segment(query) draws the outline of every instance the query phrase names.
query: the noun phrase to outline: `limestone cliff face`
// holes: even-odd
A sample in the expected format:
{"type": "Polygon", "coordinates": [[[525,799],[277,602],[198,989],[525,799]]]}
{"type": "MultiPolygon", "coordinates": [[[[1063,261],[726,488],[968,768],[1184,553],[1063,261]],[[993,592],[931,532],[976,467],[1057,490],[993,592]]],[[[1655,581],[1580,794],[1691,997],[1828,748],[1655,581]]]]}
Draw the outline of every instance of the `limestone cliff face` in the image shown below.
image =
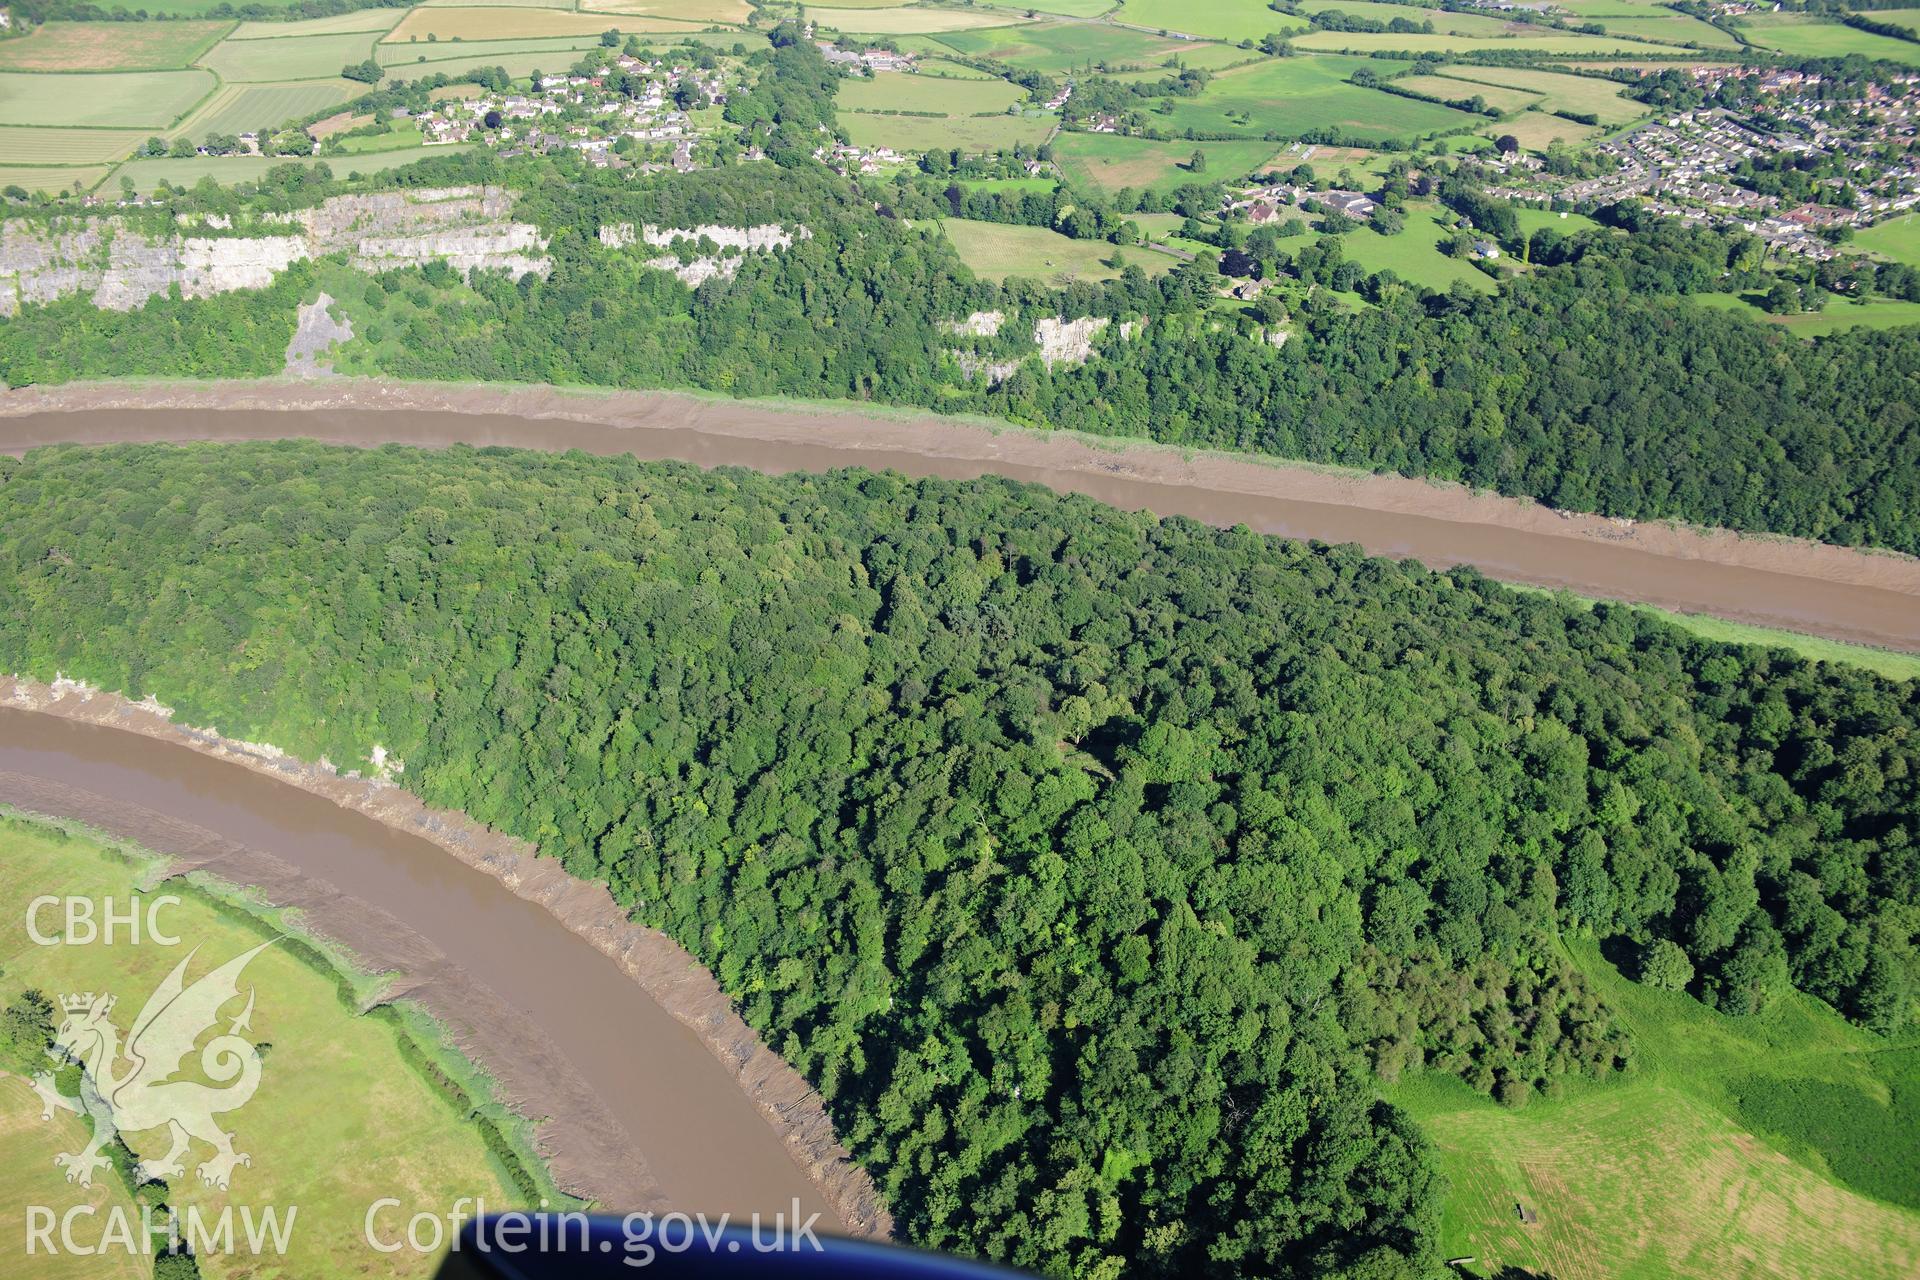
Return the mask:
{"type": "Polygon", "coordinates": [[[189,299],[265,286],[295,261],[344,252],[357,268],[377,272],[440,259],[464,274],[479,268],[545,276],[552,269],[537,227],[512,221],[512,194],[496,188],[451,188],[332,197],[317,207],[263,217],[257,231],[231,235],[196,235],[192,232],[226,229],[226,219],[182,220],[181,229],[158,236],[117,216],[64,218],[50,223],[12,219],[0,224],[0,315],[13,315],[22,305],[86,293],[97,307],[128,311],[177,284],[189,299]]]}

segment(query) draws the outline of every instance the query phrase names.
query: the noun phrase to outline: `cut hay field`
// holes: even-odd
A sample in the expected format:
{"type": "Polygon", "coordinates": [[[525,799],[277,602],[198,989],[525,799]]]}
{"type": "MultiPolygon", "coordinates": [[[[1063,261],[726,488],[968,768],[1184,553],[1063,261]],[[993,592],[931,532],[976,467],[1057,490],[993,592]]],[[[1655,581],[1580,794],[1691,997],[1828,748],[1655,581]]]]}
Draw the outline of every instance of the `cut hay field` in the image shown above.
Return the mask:
{"type": "Polygon", "coordinates": [[[1740,31],[1753,43],[1790,53],[1796,57],[1840,57],[1857,53],[1867,57],[1912,65],[1920,65],[1920,44],[1858,30],[1806,14],[1784,13],[1751,13],[1742,17],[1740,31]]]}
{"type": "Polygon", "coordinates": [[[1648,113],[1649,107],[1626,96],[1621,86],[1609,80],[1529,68],[1450,66],[1441,73],[1451,78],[1530,91],[1539,95],[1540,105],[1547,110],[1567,110],[1595,116],[1603,125],[1616,125],[1628,122],[1648,113]]]}
{"type": "Polygon", "coordinates": [[[1909,214],[1902,217],[1887,220],[1857,233],[1854,240],[1854,246],[1912,266],[1920,266],[1920,214],[1909,214]]]}
{"type": "Polygon", "coordinates": [[[703,25],[660,18],[555,11],[535,8],[441,8],[423,7],[414,9],[385,38],[387,42],[426,41],[497,41],[580,35],[598,35],[611,28],[625,32],[696,30],[703,25]]]}
{"type": "Polygon", "coordinates": [[[337,77],[344,66],[366,60],[372,55],[377,32],[339,34],[223,42],[201,60],[201,65],[213,71],[228,83],[294,81],[337,77]]]}
{"type": "Polygon", "coordinates": [[[1395,87],[1447,101],[1466,100],[1478,96],[1490,107],[1502,111],[1517,111],[1540,102],[1540,95],[1529,91],[1461,80],[1442,75],[1414,75],[1396,78],[1391,82],[1395,87]]]}
{"type": "Polygon", "coordinates": [[[94,165],[116,160],[130,153],[150,135],[145,130],[27,128],[0,126],[0,165],[94,165]]]}
{"type": "Polygon", "coordinates": [[[273,128],[343,102],[365,90],[365,86],[339,79],[280,84],[237,84],[225,86],[190,117],[170,132],[168,136],[184,136],[200,143],[209,133],[238,134],[273,128]]]}
{"type": "Polygon", "coordinates": [[[916,7],[868,8],[832,8],[808,6],[806,12],[817,24],[843,33],[889,35],[936,34],[956,31],[1006,27],[1024,24],[1028,20],[1019,14],[1003,11],[969,11],[916,7]]]}
{"type": "Polygon", "coordinates": [[[1287,24],[1289,19],[1267,7],[1263,0],[1126,0],[1114,20],[1145,28],[1231,41],[1254,40],[1287,24]]]}
{"type": "Polygon", "coordinates": [[[109,169],[103,165],[32,166],[0,165],[0,187],[17,186],[27,191],[70,191],[77,181],[83,191],[94,187],[107,176],[109,169]]]}
{"type": "Polygon", "coordinates": [[[1570,58],[1599,58],[1662,51],[1665,46],[1653,46],[1608,36],[1590,36],[1564,33],[1547,29],[1540,33],[1485,39],[1439,34],[1357,33],[1318,31],[1293,39],[1296,48],[1308,51],[1361,53],[1396,52],[1458,54],[1525,51],[1559,55],[1570,58]]]}
{"type": "Polygon", "coordinates": [[[742,25],[752,16],[752,7],[744,0],[591,0],[580,5],[583,10],[630,15],[642,15],[710,25],[715,24],[742,25]]]}
{"type": "Polygon", "coordinates": [[[163,128],[169,126],[215,88],[216,78],[205,70],[193,69],[179,71],[90,73],[82,77],[44,73],[0,72],[0,124],[98,127],[163,128]]]}
{"type": "Polygon", "coordinates": [[[1524,111],[1508,120],[1489,123],[1478,132],[1491,140],[1507,135],[1513,136],[1523,149],[1544,153],[1555,140],[1570,146],[1577,146],[1600,135],[1603,130],[1539,111],[1524,111]]]}
{"type": "Polygon", "coordinates": [[[1006,112],[1006,108],[1028,96],[1025,90],[1000,80],[966,80],[897,73],[884,73],[875,78],[842,81],[836,98],[842,110],[933,112],[954,117],[1006,112]]]}
{"type": "Polygon", "coordinates": [[[1152,275],[1162,273],[1177,263],[1171,256],[1140,248],[1117,246],[1106,241],[1072,239],[1048,229],[957,219],[942,219],[942,227],[960,257],[975,274],[994,281],[1017,275],[1049,282],[1096,281],[1116,278],[1126,265],[1137,265],[1152,275]]]}
{"type": "Polygon", "coordinates": [[[1037,3],[1007,7],[1023,13],[1029,9],[1045,14],[1054,14],[1073,17],[1093,17],[1115,12],[1119,7],[1119,0],[1041,0],[1037,3]]]}
{"type": "MultiPolygon", "coordinates": [[[[87,1121],[63,1111],[50,1120],[42,1118],[43,1105],[25,1078],[0,1074],[0,1167],[0,1231],[10,1243],[27,1240],[28,1205],[44,1206],[60,1216],[83,1205],[94,1210],[102,1224],[114,1213],[130,1214],[137,1223],[139,1211],[122,1180],[117,1178],[97,1180],[89,1190],[48,1175],[58,1155],[79,1150],[91,1136],[87,1121]]],[[[150,1260],[118,1249],[91,1256],[76,1253],[35,1251],[30,1267],[35,1280],[149,1280],[154,1271],[150,1260]]]]}
{"type": "Polygon", "coordinates": [[[1278,144],[1262,140],[1187,142],[1164,142],[1105,134],[1062,132],[1053,143],[1055,159],[1070,177],[1108,191],[1130,188],[1164,191],[1201,180],[1230,182],[1266,168],[1277,154],[1278,144]],[[1184,168],[1196,148],[1207,157],[1206,173],[1194,175],[1184,168]]]}
{"type": "Polygon", "coordinates": [[[1892,1280],[1920,1269],[1920,1214],[1874,1194],[1903,1182],[1909,1199],[1920,1195],[1914,1125],[1920,1118],[1920,1051],[1895,1046],[1842,1021],[1818,1002],[1797,996],[1750,1020],[1721,1016],[1686,996],[1643,988],[1619,975],[1589,943],[1578,943],[1570,951],[1635,1037],[1639,1069],[1623,1081],[1575,1086],[1561,1100],[1536,1099],[1521,1111],[1503,1109],[1448,1078],[1417,1076],[1390,1090],[1437,1143],[1449,1187],[1441,1245],[1448,1255],[1474,1254],[1480,1275],[1515,1266],[1567,1280],[1716,1280],[1728,1276],[1790,1280],[1892,1280]],[[1515,1207],[1522,1202],[1538,1214],[1538,1223],[1521,1225],[1515,1207]],[[1892,1163],[1862,1164],[1878,1154],[1892,1163]]]}
{"type": "MultiPolygon", "coordinates": [[[[1216,52],[1220,47],[1176,40],[1103,24],[1040,23],[1017,28],[959,33],[946,36],[941,42],[968,55],[1055,75],[1091,66],[1110,68],[1158,68],[1170,58],[1216,52]]],[[[1237,49],[1230,51],[1235,61],[1251,56],[1237,49]]]]}
{"type": "Polygon", "coordinates": [[[1218,74],[1198,99],[1175,99],[1171,113],[1164,118],[1166,128],[1209,135],[1290,137],[1328,128],[1340,129],[1359,141],[1373,142],[1393,138],[1409,139],[1473,123],[1475,117],[1446,107],[1395,96],[1345,83],[1354,69],[1378,67],[1372,60],[1334,57],[1297,57],[1264,61],[1218,74]]]}
{"type": "Polygon", "coordinates": [[[384,32],[391,29],[404,15],[404,9],[371,8],[323,18],[285,22],[258,21],[241,23],[227,39],[232,40],[270,39],[343,34],[363,32],[384,32]]]}
{"type": "Polygon", "coordinates": [[[457,59],[467,63],[490,58],[508,59],[522,54],[546,54],[548,68],[557,73],[578,60],[573,54],[599,46],[599,36],[585,34],[533,40],[438,42],[416,41],[381,44],[375,47],[374,59],[384,67],[405,69],[408,65],[421,64],[418,75],[439,69],[438,63],[457,59]]]}
{"type": "Polygon", "coordinates": [[[1050,117],[1028,117],[1008,115],[933,118],[841,112],[839,120],[853,144],[865,147],[888,147],[905,151],[945,148],[974,152],[988,152],[1012,148],[1020,144],[1039,145],[1053,127],[1050,117]]]}
{"type": "Polygon", "coordinates": [[[0,42],[0,70],[58,72],[168,70],[188,67],[232,27],[231,21],[157,23],[93,22],[49,22],[21,37],[0,42]]]}
{"type": "MultiPolygon", "coordinates": [[[[1468,262],[1442,254],[1436,246],[1451,235],[1435,206],[1416,203],[1407,205],[1406,225],[1399,234],[1385,237],[1363,226],[1340,237],[1344,257],[1359,264],[1369,274],[1390,270],[1404,280],[1427,289],[1446,291],[1455,283],[1465,283],[1477,292],[1494,293],[1495,282],[1468,262]]],[[[1292,246],[1305,243],[1294,239],[1292,246]]]]}
{"type": "MultiPolygon", "coordinates": [[[[478,1131],[408,1063],[396,1021],[355,1011],[370,984],[353,979],[344,993],[336,973],[284,941],[261,951],[248,965],[242,981],[253,993],[250,1038],[271,1046],[252,1099],[221,1117],[252,1161],[235,1172],[231,1191],[214,1191],[189,1172],[169,1180],[168,1202],[217,1215],[222,1206],[299,1206],[285,1255],[205,1257],[202,1274],[329,1277],[430,1274],[438,1259],[408,1251],[381,1258],[362,1243],[362,1224],[373,1201],[390,1195],[415,1210],[447,1211],[457,1197],[483,1195],[503,1205],[519,1197],[502,1183],[478,1131]]],[[[71,992],[111,992],[120,998],[114,1017],[123,1030],[168,972],[195,948],[188,981],[280,934],[278,921],[256,919],[169,881],[154,890],[182,896],[163,916],[183,945],[140,944],[37,946],[25,934],[26,905],[49,891],[124,902],[146,882],[152,863],[128,864],[97,843],[14,820],[0,827],[0,917],[13,923],[0,936],[0,998],[8,1000],[30,986],[57,998],[71,992]]],[[[67,1195],[66,1185],[51,1159],[39,1160],[47,1136],[0,1123],[1,1163],[35,1195],[67,1195]]],[[[168,1144],[162,1129],[124,1135],[138,1156],[159,1156],[168,1144]]],[[[118,1176],[108,1169],[95,1180],[94,1199],[108,1197],[118,1176]]],[[[472,1074],[435,1045],[426,1051],[458,1074],[472,1074]]],[[[10,1120],[19,1098],[11,1089],[1,1096],[10,1120]]],[[[199,1143],[189,1159],[204,1160],[210,1150],[199,1143]]]]}

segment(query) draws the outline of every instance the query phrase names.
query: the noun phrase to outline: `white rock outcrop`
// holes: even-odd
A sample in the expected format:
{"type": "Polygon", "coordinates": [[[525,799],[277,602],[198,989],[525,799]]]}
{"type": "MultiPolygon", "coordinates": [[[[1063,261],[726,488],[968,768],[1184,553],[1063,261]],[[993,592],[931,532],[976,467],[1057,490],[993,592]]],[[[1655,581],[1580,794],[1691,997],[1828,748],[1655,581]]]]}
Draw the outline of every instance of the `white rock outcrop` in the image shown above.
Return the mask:
{"type": "Polygon", "coordinates": [[[1000,310],[972,312],[964,321],[941,321],[939,327],[944,331],[958,335],[985,337],[997,336],[1005,320],[1005,314],[1000,310]]]}
{"type": "Polygon", "coordinates": [[[715,278],[730,279],[737,273],[745,253],[768,253],[791,246],[798,239],[810,239],[810,230],[802,225],[790,230],[778,223],[735,228],[708,223],[694,228],[663,228],[647,223],[637,230],[632,223],[602,224],[597,233],[602,246],[618,249],[643,243],[654,248],[669,248],[680,242],[696,243],[703,238],[731,254],[701,255],[684,261],[677,255],[659,255],[646,259],[644,265],[672,273],[691,289],[715,278]]]}
{"type": "MultiPolygon", "coordinates": [[[[275,231],[225,236],[153,233],[119,216],[57,218],[51,222],[13,218],[0,224],[0,315],[14,315],[22,305],[86,293],[102,309],[129,310],[177,286],[188,299],[266,286],[296,261],[344,252],[362,270],[378,271],[439,260],[464,273],[480,268],[546,276],[552,267],[537,227],[511,221],[512,195],[498,188],[457,188],[332,197],[314,208],[266,215],[261,222],[275,231]]],[[[218,215],[183,221],[198,230],[226,229],[231,220],[218,215]]]]}
{"type": "Polygon", "coordinates": [[[1047,317],[1035,322],[1033,338],[1049,371],[1057,365],[1076,365],[1085,363],[1093,353],[1093,338],[1111,323],[1107,317],[1084,317],[1070,321],[1062,317],[1047,317]]]}

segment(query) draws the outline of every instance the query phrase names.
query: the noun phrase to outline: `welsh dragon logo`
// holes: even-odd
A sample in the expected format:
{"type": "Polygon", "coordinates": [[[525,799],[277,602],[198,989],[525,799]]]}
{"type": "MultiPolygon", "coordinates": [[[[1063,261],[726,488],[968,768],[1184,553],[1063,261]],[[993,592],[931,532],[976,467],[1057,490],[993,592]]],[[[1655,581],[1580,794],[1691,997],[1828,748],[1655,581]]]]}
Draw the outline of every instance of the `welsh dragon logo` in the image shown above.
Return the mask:
{"type": "Polygon", "coordinates": [[[260,1081],[263,1058],[246,1036],[255,1001],[249,986],[245,1008],[200,1050],[199,1066],[212,1085],[176,1078],[203,1033],[217,1025],[221,1009],[240,995],[238,980],[244,968],[269,942],[249,950],[187,986],[185,976],[193,951],[151,992],[123,1043],[110,1018],[116,999],[109,994],[68,996],[61,1001],[65,1015],[50,1055],[82,1065],[78,1096],[61,1094],[51,1072],[37,1075],[32,1086],[43,1102],[43,1120],[51,1119],[55,1108],[88,1116],[93,1122],[92,1138],[82,1151],[56,1155],[55,1164],[66,1169],[66,1180],[90,1188],[94,1174],[109,1163],[100,1152],[120,1133],[137,1133],[167,1126],[172,1144],[164,1155],[138,1163],[138,1181],[181,1176],[193,1139],[213,1146],[214,1156],[196,1168],[202,1182],[226,1190],[236,1166],[252,1164],[249,1156],[234,1149],[234,1134],[224,1131],[213,1117],[240,1108],[254,1095],[260,1081]]]}

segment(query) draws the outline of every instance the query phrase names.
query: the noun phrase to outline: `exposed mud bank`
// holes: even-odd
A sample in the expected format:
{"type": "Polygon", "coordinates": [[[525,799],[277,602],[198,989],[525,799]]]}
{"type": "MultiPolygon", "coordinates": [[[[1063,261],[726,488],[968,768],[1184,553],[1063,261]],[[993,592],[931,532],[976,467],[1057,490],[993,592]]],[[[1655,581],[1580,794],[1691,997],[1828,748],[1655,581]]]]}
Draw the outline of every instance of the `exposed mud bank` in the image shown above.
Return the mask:
{"type": "Polygon", "coordinates": [[[1920,650],[1920,559],[1778,538],[1558,512],[1534,503],[1403,477],[1344,472],[1248,457],[1008,428],[922,414],[717,400],[671,393],[480,387],[337,379],[312,384],[277,380],[196,384],[101,383],[0,392],[0,450],[15,452],[58,441],[233,440],[298,436],[362,446],[391,442],[432,447],[458,442],[614,453],[779,471],[861,466],[952,478],[1000,475],[1094,497],[1113,505],[1327,542],[1356,542],[1375,554],[1415,558],[1438,568],[1464,563],[1508,580],[1895,649],[1920,650]]]}
{"type": "MultiPolygon", "coordinates": [[[[173,723],[163,708],[85,689],[0,677],[0,799],[28,811],[75,819],[171,856],[179,870],[203,869],[227,882],[257,889],[272,905],[300,910],[304,927],[342,946],[369,971],[392,974],[390,994],[415,1000],[446,1028],[457,1047],[497,1082],[501,1100],[536,1121],[535,1140],[557,1183],[614,1211],[774,1211],[790,1187],[830,1211],[847,1234],[887,1236],[893,1227],[870,1181],[838,1142],[819,1096],[740,1019],[710,973],[664,934],[631,923],[602,886],[575,879],[530,846],[453,812],[431,809],[391,783],[348,777],[275,751],[173,723]],[[196,823],[171,797],[200,789],[232,791],[233,765],[285,784],[374,823],[395,841],[428,842],[472,871],[461,884],[435,878],[417,888],[451,920],[473,911],[472,933],[504,918],[473,892],[476,882],[565,937],[566,948],[589,945],[619,969],[607,979],[678,1022],[639,1029],[605,1027],[609,1043],[589,1045],[577,1063],[562,1032],[525,1016],[528,993],[507,989],[452,945],[423,936],[399,897],[358,892],[346,859],[314,868],[311,853],[279,855],[216,815],[196,823]],[[773,1140],[750,1141],[761,1128],[747,1115],[748,1142],[724,1155],[759,1168],[722,1167],[720,1175],[675,1182],[673,1155],[707,1142],[726,1149],[727,1137],[700,1108],[684,1087],[702,1084],[743,1095],[773,1140]],[[145,780],[150,796],[112,775],[116,750],[141,759],[184,749],[224,764],[190,760],[192,772],[145,780]],[[684,1028],[704,1047],[706,1067],[680,1065],[677,1081],[646,1076],[645,1044],[684,1028]],[[88,745],[49,718],[120,731],[88,745]],[[72,766],[83,752],[100,766],[96,774],[72,766]],[[68,754],[51,768],[35,748],[68,754]],[[618,1029],[640,1037],[636,1045],[611,1042],[618,1029]]],[[[552,975],[565,953],[521,951],[503,923],[493,935],[463,942],[501,953],[510,975],[536,982],[532,1004],[575,1004],[569,1015],[589,1025],[621,1020],[605,986],[575,990],[552,975]]],[[[370,859],[441,858],[394,847],[369,853],[370,859]]],[[[263,802],[277,809],[315,801],[278,791],[263,802]]],[[[314,827],[326,816],[284,814],[282,822],[314,827]]],[[[205,814],[225,811],[196,799],[205,814]]]]}

